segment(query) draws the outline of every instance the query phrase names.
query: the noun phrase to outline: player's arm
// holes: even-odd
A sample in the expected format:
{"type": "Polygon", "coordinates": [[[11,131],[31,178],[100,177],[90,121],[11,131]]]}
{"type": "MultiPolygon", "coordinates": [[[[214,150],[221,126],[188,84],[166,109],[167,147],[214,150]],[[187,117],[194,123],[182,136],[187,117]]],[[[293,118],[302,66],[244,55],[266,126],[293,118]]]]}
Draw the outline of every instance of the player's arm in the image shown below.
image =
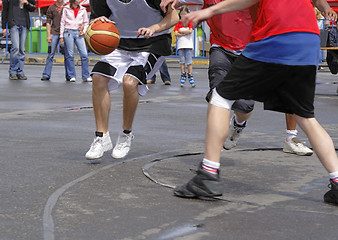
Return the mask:
{"type": "Polygon", "coordinates": [[[164,18],[158,23],[148,27],[141,28],[138,30],[137,37],[138,37],[142,35],[146,37],[147,38],[151,37],[154,33],[158,33],[168,29],[177,24],[179,20],[179,17],[176,11],[177,10],[169,9],[168,10],[164,18]]]}
{"type": "Polygon", "coordinates": [[[316,7],[320,10],[322,15],[323,15],[325,19],[332,20],[336,21],[337,19],[337,14],[329,5],[326,0],[312,0],[315,6],[316,7]]]}
{"type": "Polygon", "coordinates": [[[166,12],[168,8],[174,9],[179,7],[185,4],[191,3],[194,4],[202,5],[204,4],[204,0],[162,0],[160,6],[163,12],[166,12]]]}
{"type": "Polygon", "coordinates": [[[182,22],[185,26],[188,22],[192,21],[195,26],[200,22],[208,19],[215,15],[231,12],[242,10],[250,7],[256,4],[262,0],[226,0],[205,9],[193,12],[186,15],[182,18],[182,22]]]}
{"type": "Polygon", "coordinates": [[[179,7],[183,5],[184,4],[179,2],[181,1],[177,0],[162,0],[160,6],[162,10],[162,11],[166,13],[167,10],[170,9],[174,10],[174,9],[179,7]]]}

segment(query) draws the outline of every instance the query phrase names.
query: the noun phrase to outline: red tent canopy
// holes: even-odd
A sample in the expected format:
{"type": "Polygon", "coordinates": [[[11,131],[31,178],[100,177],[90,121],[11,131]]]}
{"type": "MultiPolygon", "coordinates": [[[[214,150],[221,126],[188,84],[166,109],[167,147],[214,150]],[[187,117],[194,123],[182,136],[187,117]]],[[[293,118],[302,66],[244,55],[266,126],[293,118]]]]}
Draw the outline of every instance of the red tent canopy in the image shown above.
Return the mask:
{"type": "Polygon", "coordinates": [[[37,0],[36,3],[36,7],[40,8],[49,6],[55,3],[57,1],[55,0],[37,0]]]}
{"type": "MultiPolygon", "coordinates": [[[[55,0],[36,0],[36,7],[40,8],[49,6],[55,3],[57,1],[55,0]]],[[[89,6],[89,0],[81,0],[81,5],[85,6],[89,6]]],[[[63,1],[66,3],[67,3],[70,1],[68,0],[63,1]]]]}
{"type": "Polygon", "coordinates": [[[337,9],[334,8],[337,7],[338,7],[338,0],[327,0],[327,1],[332,8],[336,11],[337,9]]]}
{"type": "MultiPolygon", "coordinates": [[[[55,3],[57,1],[55,0],[36,0],[36,7],[39,8],[46,7],[51,5],[55,3]]],[[[89,0],[81,0],[81,5],[85,6],[89,6],[89,0]]],[[[2,7],[2,0],[0,0],[0,10],[2,7]]],[[[65,0],[65,2],[69,2],[69,0],[65,0]]]]}

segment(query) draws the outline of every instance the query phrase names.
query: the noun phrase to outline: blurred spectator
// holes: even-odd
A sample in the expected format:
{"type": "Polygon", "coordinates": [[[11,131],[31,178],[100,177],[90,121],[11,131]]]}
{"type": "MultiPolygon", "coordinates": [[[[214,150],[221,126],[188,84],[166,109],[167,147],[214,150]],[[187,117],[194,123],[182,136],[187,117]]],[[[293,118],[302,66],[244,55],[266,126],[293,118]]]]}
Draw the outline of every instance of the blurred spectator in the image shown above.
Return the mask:
{"type": "Polygon", "coordinates": [[[3,36],[7,36],[7,23],[10,34],[12,45],[10,51],[10,56],[9,79],[12,80],[28,80],[24,73],[25,53],[25,44],[27,35],[27,31],[30,27],[30,19],[29,12],[33,12],[35,9],[35,0],[20,0],[16,1],[10,0],[2,0],[2,22],[3,36]]]}
{"type": "MultiPolygon", "coordinates": [[[[189,83],[190,83],[192,87],[195,87],[195,82],[192,73],[192,61],[193,39],[193,27],[192,22],[189,22],[187,26],[184,26],[181,21],[174,28],[175,35],[177,38],[177,45],[178,53],[180,57],[181,77],[181,87],[183,87],[185,82],[186,82],[187,77],[188,76],[189,83]],[[187,75],[185,69],[185,65],[187,65],[188,75],[187,75]]],[[[183,6],[180,11],[179,14],[180,18],[190,12],[188,7],[187,6],[183,6]]]]}
{"type": "MultiPolygon", "coordinates": [[[[165,59],[164,61],[160,68],[159,67],[160,75],[162,80],[165,85],[171,85],[171,80],[167,64],[165,59]]],[[[154,84],[156,81],[156,74],[154,74],[152,78],[147,80],[147,84],[154,84]]]]}
{"type": "Polygon", "coordinates": [[[66,76],[66,80],[72,82],[76,82],[76,74],[74,58],[74,42],[80,54],[82,70],[82,77],[83,81],[87,82],[91,82],[92,80],[89,73],[88,60],[88,54],[87,49],[84,38],[84,34],[88,26],[88,18],[86,8],[80,5],[80,0],[69,0],[70,4],[63,7],[61,20],[60,27],[60,44],[64,43],[65,47],[65,56],[66,60],[65,62],[66,72],[69,76],[66,76]]]}
{"type": "MultiPolygon", "coordinates": [[[[48,52],[48,56],[46,60],[46,64],[43,72],[41,80],[46,81],[50,80],[53,62],[56,50],[60,40],[60,25],[62,9],[64,5],[65,5],[64,0],[57,0],[57,1],[54,5],[49,6],[46,14],[47,19],[46,28],[47,32],[48,52]]],[[[68,77],[67,74],[67,70],[66,65],[68,64],[65,64],[66,75],[66,79],[68,77]]],[[[62,49],[63,45],[62,47],[59,47],[62,49]]]]}

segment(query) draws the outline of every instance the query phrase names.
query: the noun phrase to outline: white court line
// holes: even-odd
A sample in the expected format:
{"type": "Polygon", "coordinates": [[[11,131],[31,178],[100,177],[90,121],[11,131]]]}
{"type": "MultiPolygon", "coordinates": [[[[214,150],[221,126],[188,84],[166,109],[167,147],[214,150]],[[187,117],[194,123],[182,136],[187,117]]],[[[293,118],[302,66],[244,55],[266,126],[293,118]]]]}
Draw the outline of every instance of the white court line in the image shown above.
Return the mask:
{"type": "Polygon", "coordinates": [[[54,232],[55,228],[52,213],[55,206],[58,200],[68,189],[72,187],[78,183],[83,181],[91,177],[100,172],[108,169],[119,164],[131,162],[137,160],[144,158],[150,158],[159,155],[171,153],[184,151],[188,151],[187,149],[183,150],[178,150],[166,151],[147,155],[130,159],[125,161],[117,162],[110,164],[98,169],[92,171],[87,174],[76,179],[62,186],[55,191],[48,199],[44,208],[43,219],[43,240],[54,240],[55,238],[54,232]]]}

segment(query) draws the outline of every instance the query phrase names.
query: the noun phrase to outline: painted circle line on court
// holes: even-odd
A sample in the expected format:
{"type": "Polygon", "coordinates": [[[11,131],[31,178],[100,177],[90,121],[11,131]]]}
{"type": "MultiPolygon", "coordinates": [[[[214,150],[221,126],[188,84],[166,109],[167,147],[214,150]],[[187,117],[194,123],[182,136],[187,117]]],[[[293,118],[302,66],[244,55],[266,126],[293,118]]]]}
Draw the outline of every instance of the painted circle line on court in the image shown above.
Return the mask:
{"type": "MultiPolygon", "coordinates": [[[[167,154],[171,154],[185,151],[189,151],[185,149],[177,150],[160,152],[143,156],[137,157],[123,161],[113,163],[92,171],[58,188],[55,192],[51,194],[46,203],[44,208],[43,217],[43,240],[54,240],[55,238],[54,232],[55,228],[54,222],[52,214],[53,214],[53,210],[59,199],[66,191],[75,185],[101,172],[111,168],[120,164],[131,162],[145,158],[151,158],[162,155],[167,154]]],[[[164,157],[167,158],[169,157],[164,157]]]]}

